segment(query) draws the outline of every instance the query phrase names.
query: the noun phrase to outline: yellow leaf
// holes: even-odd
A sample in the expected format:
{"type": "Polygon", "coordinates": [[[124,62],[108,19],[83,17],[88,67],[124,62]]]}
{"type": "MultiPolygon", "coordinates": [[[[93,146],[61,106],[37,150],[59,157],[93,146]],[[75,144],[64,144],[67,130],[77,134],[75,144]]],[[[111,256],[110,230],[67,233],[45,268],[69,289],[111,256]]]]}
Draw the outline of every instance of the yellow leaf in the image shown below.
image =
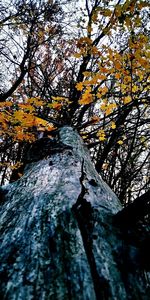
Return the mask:
{"type": "Polygon", "coordinates": [[[139,87],[138,89],[138,86],[134,85],[132,88],[133,93],[134,92],[138,91],[139,87]]]}
{"type": "Polygon", "coordinates": [[[102,14],[104,15],[102,16],[109,17],[110,17],[112,13],[113,12],[109,9],[104,9],[102,14]]]}
{"type": "Polygon", "coordinates": [[[104,95],[108,92],[108,88],[106,86],[101,89],[101,94],[104,95]]]}
{"type": "Polygon", "coordinates": [[[121,77],[121,75],[122,74],[119,73],[115,74],[115,78],[118,79],[122,78],[121,77]]]}
{"type": "Polygon", "coordinates": [[[23,132],[19,131],[21,132],[17,132],[16,135],[15,140],[18,140],[23,141],[24,140],[24,136],[23,132]]]}
{"type": "Polygon", "coordinates": [[[119,70],[121,69],[121,63],[119,61],[115,61],[114,64],[116,69],[119,70]]]}
{"type": "Polygon", "coordinates": [[[106,137],[105,133],[103,129],[100,129],[97,133],[97,135],[100,141],[104,141],[106,138],[106,137]]]}
{"type": "Polygon", "coordinates": [[[97,83],[97,77],[96,76],[92,78],[89,82],[89,84],[94,85],[97,83]]]}
{"type": "Polygon", "coordinates": [[[131,96],[128,96],[123,99],[124,104],[130,103],[132,100],[131,96]]]}
{"type": "Polygon", "coordinates": [[[108,116],[112,111],[113,110],[109,107],[108,107],[105,112],[106,116],[108,116]]]}
{"type": "Polygon", "coordinates": [[[102,74],[105,73],[110,72],[108,71],[110,70],[105,67],[101,67],[101,65],[99,69],[102,74]]]}
{"type": "Polygon", "coordinates": [[[96,95],[98,98],[101,98],[102,94],[98,92],[96,95]]]}
{"type": "Polygon", "coordinates": [[[10,169],[13,170],[20,168],[22,165],[23,167],[23,163],[22,163],[18,161],[19,162],[17,162],[13,165],[10,166],[10,169]]]}
{"type": "Polygon", "coordinates": [[[78,48],[85,47],[85,45],[91,45],[92,44],[92,40],[88,37],[81,37],[79,40],[78,38],[77,45],[78,48]]]}
{"type": "Polygon", "coordinates": [[[84,139],[87,139],[87,135],[82,135],[83,140],[84,139]]]}
{"type": "Polygon", "coordinates": [[[122,140],[118,140],[117,142],[120,146],[121,144],[122,146],[123,142],[122,140]]]}
{"type": "Polygon", "coordinates": [[[96,75],[97,79],[102,80],[103,80],[107,78],[106,75],[100,74],[98,74],[96,75]]]}
{"type": "Polygon", "coordinates": [[[116,7],[115,14],[118,18],[120,15],[121,17],[122,9],[121,5],[117,5],[116,7]]]}
{"type": "Polygon", "coordinates": [[[52,125],[53,124],[48,124],[46,128],[47,131],[52,131],[56,129],[57,128],[52,125]]]}
{"type": "Polygon", "coordinates": [[[29,104],[18,104],[18,107],[24,110],[32,113],[34,110],[35,112],[35,107],[34,109],[33,105],[29,104]]]}
{"type": "Polygon", "coordinates": [[[55,102],[51,104],[51,106],[52,108],[57,110],[61,109],[62,105],[61,103],[55,102]]]}
{"type": "Polygon", "coordinates": [[[105,109],[105,113],[107,117],[111,112],[112,114],[113,110],[118,106],[114,103],[108,103],[105,109]]]}
{"type": "Polygon", "coordinates": [[[82,73],[84,76],[89,77],[91,74],[91,72],[86,71],[82,73]]]}
{"type": "Polygon", "coordinates": [[[126,90],[127,86],[125,84],[121,84],[121,88],[123,91],[126,90]]]}
{"type": "Polygon", "coordinates": [[[4,102],[0,102],[0,107],[3,107],[1,108],[5,107],[9,107],[13,105],[14,104],[10,101],[6,101],[4,102]]]}
{"type": "Polygon", "coordinates": [[[78,101],[80,105],[81,104],[82,106],[82,104],[85,105],[91,103],[93,100],[93,95],[91,93],[91,87],[87,87],[86,91],[83,93],[81,99],[78,101]]]}
{"type": "Polygon", "coordinates": [[[96,46],[94,46],[92,47],[90,53],[91,51],[91,54],[95,55],[99,55],[100,57],[101,54],[99,50],[98,50],[96,46]]]}
{"type": "Polygon", "coordinates": [[[52,96],[52,100],[64,102],[68,102],[69,101],[68,97],[64,97],[58,96],[56,97],[52,96]]]}
{"type": "Polygon", "coordinates": [[[51,131],[55,129],[57,129],[53,126],[54,125],[47,122],[47,121],[40,118],[36,117],[35,122],[36,127],[37,125],[37,130],[40,131],[45,131],[43,130],[51,131]]]}
{"type": "Polygon", "coordinates": [[[100,141],[104,141],[106,139],[105,136],[100,136],[99,139],[100,141]]]}
{"type": "Polygon", "coordinates": [[[43,38],[44,34],[44,31],[40,30],[39,29],[38,36],[41,38],[43,38]]]}
{"type": "Polygon", "coordinates": [[[90,104],[93,100],[92,94],[88,93],[90,94],[85,94],[87,93],[83,94],[81,99],[79,100],[79,104],[83,105],[90,104]]]}
{"type": "Polygon", "coordinates": [[[107,106],[104,102],[103,104],[101,104],[100,108],[103,112],[104,111],[107,109],[107,106]]]}
{"type": "Polygon", "coordinates": [[[44,101],[39,98],[41,97],[31,97],[33,98],[29,98],[27,101],[27,103],[33,104],[34,105],[38,107],[39,106],[43,106],[44,105],[44,101]]]}
{"type": "Polygon", "coordinates": [[[19,111],[15,111],[13,115],[16,120],[22,120],[22,119],[24,116],[24,112],[20,110],[19,111]]]}
{"type": "Polygon", "coordinates": [[[78,91],[82,91],[83,87],[83,83],[81,82],[80,82],[75,85],[77,86],[75,86],[78,91]]]}
{"type": "Polygon", "coordinates": [[[80,58],[82,55],[81,51],[80,53],[75,53],[74,56],[76,58],[80,58]]]}
{"type": "Polygon", "coordinates": [[[142,74],[140,75],[139,76],[140,81],[142,81],[144,77],[142,74]]]}
{"type": "Polygon", "coordinates": [[[116,128],[116,126],[115,122],[111,122],[111,128],[114,129],[116,128]]]}

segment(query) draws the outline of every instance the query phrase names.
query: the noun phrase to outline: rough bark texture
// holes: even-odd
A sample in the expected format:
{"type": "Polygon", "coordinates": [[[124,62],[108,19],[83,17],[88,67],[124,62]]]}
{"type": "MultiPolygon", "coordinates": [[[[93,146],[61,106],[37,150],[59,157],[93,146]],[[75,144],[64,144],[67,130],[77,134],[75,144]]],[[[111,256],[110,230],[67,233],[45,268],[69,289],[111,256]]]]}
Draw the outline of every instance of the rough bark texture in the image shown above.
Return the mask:
{"type": "Polygon", "coordinates": [[[50,141],[46,145],[46,140],[39,142],[33,146],[28,156],[29,163],[22,178],[13,183],[1,189],[0,228],[0,299],[19,300],[29,300],[33,299],[48,300],[70,300],[79,299],[83,300],[108,299],[114,300],[133,299],[149,300],[150,296],[144,273],[141,267],[139,249],[130,241],[124,235],[117,226],[113,224],[113,217],[121,208],[119,201],[115,195],[99,176],[95,170],[86,149],[77,133],[71,127],[63,127],[51,149],[50,141]],[[43,149],[40,162],[36,149],[43,149]]]}

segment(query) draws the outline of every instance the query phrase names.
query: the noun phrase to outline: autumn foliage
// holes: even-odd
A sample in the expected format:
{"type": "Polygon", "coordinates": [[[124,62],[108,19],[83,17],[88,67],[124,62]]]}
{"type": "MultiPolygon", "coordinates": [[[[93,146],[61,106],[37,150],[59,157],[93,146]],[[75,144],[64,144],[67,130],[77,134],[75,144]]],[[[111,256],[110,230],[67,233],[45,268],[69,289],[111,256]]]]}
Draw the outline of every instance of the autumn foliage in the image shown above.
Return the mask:
{"type": "Polygon", "coordinates": [[[122,200],[127,203],[135,196],[148,188],[148,154],[149,136],[148,127],[149,119],[148,115],[150,70],[150,54],[148,30],[149,24],[149,2],[137,0],[115,1],[80,1],[65,3],[51,1],[29,2],[24,0],[12,5],[12,11],[4,2],[0,16],[2,77],[3,77],[0,98],[0,120],[2,184],[9,179],[11,170],[23,161],[24,148],[45,133],[50,136],[55,129],[66,124],[75,127],[80,133],[91,152],[92,158],[96,168],[122,200]]]}

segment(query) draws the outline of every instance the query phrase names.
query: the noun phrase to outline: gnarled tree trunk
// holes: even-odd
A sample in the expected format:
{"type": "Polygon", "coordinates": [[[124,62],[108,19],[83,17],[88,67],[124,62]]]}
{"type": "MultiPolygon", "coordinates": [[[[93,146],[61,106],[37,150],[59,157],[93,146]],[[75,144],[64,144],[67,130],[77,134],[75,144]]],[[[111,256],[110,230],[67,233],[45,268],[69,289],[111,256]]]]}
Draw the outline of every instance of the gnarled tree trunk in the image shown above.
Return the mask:
{"type": "Polygon", "coordinates": [[[2,198],[0,209],[0,232],[1,236],[0,251],[0,299],[19,300],[29,300],[33,299],[48,300],[79,299],[83,300],[106,299],[118,300],[129,299],[149,299],[147,283],[140,265],[139,252],[135,245],[125,240],[122,231],[113,223],[113,217],[121,208],[119,201],[115,195],[99,176],[95,170],[86,149],[77,133],[71,127],[63,127],[54,139],[41,139],[34,144],[27,155],[28,164],[22,177],[14,183],[2,188],[0,193],[2,198]]]}

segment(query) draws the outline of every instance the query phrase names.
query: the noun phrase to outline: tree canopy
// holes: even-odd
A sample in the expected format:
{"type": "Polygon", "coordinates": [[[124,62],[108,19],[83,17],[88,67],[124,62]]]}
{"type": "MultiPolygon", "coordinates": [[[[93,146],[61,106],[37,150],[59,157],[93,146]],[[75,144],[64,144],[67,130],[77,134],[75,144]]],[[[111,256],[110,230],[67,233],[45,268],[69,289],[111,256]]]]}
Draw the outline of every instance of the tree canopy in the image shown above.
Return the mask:
{"type": "Polygon", "coordinates": [[[149,156],[148,150],[149,142],[149,89],[150,73],[149,18],[150,8],[149,1],[133,0],[119,1],[94,0],[62,1],[42,0],[36,1],[32,0],[2,1],[0,16],[0,59],[1,65],[0,116],[1,184],[8,182],[11,177],[11,173],[17,170],[18,176],[22,176],[22,166],[24,162],[24,154],[31,143],[43,135],[52,136],[57,128],[67,124],[77,129],[90,151],[93,162],[98,171],[124,204],[128,203],[148,189],[149,179],[148,180],[149,156]]]}

